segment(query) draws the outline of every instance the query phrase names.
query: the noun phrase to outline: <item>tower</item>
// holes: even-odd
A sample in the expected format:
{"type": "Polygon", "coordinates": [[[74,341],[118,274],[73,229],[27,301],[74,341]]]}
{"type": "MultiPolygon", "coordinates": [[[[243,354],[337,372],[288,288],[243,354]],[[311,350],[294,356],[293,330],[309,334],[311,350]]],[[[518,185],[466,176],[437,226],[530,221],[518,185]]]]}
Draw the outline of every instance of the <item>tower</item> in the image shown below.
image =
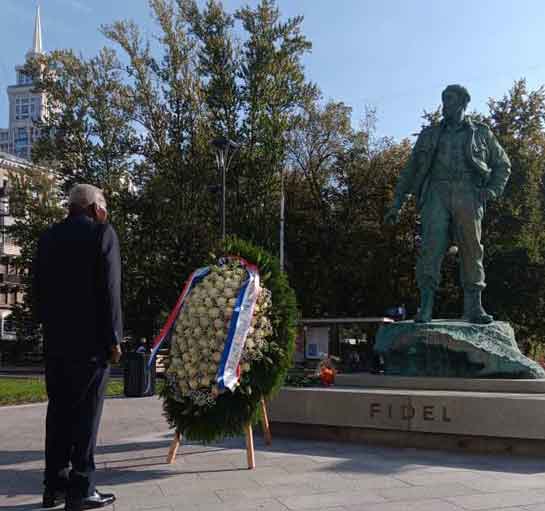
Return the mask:
{"type": "MultiPolygon", "coordinates": [[[[6,152],[25,159],[30,159],[32,145],[39,135],[38,129],[33,124],[43,116],[45,107],[45,94],[32,92],[33,87],[32,78],[24,73],[24,65],[16,66],[16,84],[7,87],[9,102],[9,128],[0,130],[0,151],[6,152]]],[[[34,24],[33,43],[31,48],[26,55],[27,59],[43,53],[42,42],[42,31],[40,13],[40,7],[38,4],[34,24]]]]}

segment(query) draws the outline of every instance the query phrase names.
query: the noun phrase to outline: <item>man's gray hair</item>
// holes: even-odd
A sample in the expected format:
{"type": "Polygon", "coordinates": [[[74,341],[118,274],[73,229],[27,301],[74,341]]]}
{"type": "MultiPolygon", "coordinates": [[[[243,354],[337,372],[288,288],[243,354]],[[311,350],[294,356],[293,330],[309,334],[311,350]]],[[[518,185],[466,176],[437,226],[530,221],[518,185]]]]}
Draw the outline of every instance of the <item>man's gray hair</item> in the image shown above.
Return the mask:
{"type": "Polygon", "coordinates": [[[106,203],[103,192],[101,189],[89,184],[77,184],[70,190],[68,204],[69,206],[74,205],[82,208],[86,208],[92,204],[96,204],[106,210],[106,203]]]}

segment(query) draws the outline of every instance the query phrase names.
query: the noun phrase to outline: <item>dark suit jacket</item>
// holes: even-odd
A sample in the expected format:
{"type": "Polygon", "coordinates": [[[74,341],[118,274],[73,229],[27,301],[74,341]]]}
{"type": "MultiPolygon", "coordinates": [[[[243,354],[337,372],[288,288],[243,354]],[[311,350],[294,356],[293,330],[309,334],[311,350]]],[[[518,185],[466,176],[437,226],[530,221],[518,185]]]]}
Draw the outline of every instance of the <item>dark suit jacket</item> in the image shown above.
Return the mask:
{"type": "Polygon", "coordinates": [[[33,270],[33,287],[35,312],[43,326],[46,358],[62,358],[74,360],[107,360],[113,345],[120,342],[122,337],[121,286],[121,268],[118,238],[111,225],[97,223],[85,215],[68,216],[64,221],[50,227],[40,238],[33,270]]]}

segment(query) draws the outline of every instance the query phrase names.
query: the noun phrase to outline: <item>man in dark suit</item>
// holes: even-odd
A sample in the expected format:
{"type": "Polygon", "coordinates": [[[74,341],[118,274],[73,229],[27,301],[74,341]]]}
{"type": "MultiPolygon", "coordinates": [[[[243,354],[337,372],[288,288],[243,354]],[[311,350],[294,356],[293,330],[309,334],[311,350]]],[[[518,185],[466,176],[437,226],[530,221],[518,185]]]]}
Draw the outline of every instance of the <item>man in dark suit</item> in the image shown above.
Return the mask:
{"type": "Polygon", "coordinates": [[[69,194],[69,214],[65,220],[50,227],[40,238],[34,263],[33,286],[36,313],[43,326],[46,369],[46,385],[49,400],[46,419],[45,476],[44,507],[54,507],[66,499],[66,510],[73,511],[103,507],[116,499],[112,494],[102,494],[96,490],[94,456],[110,362],[118,362],[121,354],[122,322],[120,291],[121,285],[121,268],[118,238],[112,226],[106,223],[107,215],[106,202],[101,190],[90,185],[76,185],[69,194]]]}

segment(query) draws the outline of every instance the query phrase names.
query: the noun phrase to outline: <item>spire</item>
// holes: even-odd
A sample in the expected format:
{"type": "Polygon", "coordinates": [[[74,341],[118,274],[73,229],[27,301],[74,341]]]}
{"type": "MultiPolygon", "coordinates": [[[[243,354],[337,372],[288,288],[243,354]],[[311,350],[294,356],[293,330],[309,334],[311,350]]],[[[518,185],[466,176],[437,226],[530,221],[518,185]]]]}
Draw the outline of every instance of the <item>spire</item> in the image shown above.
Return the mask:
{"type": "Polygon", "coordinates": [[[33,48],[32,52],[35,54],[42,54],[42,32],[41,28],[40,7],[39,3],[37,6],[35,22],[34,34],[33,41],[33,48]]]}

